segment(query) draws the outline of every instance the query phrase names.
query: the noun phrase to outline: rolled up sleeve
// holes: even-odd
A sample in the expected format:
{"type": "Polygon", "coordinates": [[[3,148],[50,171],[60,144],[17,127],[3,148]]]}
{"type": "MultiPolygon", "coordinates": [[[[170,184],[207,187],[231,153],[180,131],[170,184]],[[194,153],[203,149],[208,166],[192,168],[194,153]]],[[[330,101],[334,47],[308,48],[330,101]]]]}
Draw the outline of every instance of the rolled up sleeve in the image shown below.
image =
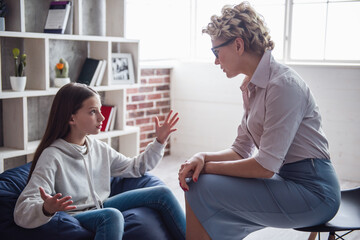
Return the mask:
{"type": "Polygon", "coordinates": [[[242,125],[239,125],[238,130],[238,134],[234,142],[231,147],[231,149],[241,156],[243,159],[251,157],[254,151],[255,147],[255,145],[252,140],[246,134],[244,130],[242,125]]]}
{"type": "Polygon", "coordinates": [[[292,79],[274,81],[268,86],[265,104],[266,113],[264,120],[263,131],[260,140],[258,153],[254,157],[257,162],[265,168],[274,172],[278,173],[285,160],[285,157],[305,114],[307,102],[308,98],[303,90],[304,88],[298,85],[303,83],[299,81],[296,78],[292,79]]]}

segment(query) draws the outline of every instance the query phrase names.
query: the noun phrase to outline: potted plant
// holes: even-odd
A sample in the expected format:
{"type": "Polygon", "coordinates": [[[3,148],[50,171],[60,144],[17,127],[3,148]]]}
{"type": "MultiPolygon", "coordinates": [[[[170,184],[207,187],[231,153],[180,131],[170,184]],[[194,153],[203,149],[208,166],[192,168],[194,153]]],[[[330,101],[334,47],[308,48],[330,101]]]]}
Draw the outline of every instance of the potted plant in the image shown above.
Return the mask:
{"type": "Polygon", "coordinates": [[[65,59],[61,58],[60,58],[59,62],[55,65],[55,72],[56,78],[55,76],[54,83],[55,87],[61,87],[66,84],[69,83],[70,83],[70,78],[68,77],[69,69],[69,65],[67,61],[65,59]]]}
{"type": "Polygon", "coordinates": [[[10,80],[11,86],[14,91],[24,91],[26,83],[26,78],[24,70],[25,70],[26,64],[26,60],[27,56],[25,53],[21,54],[20,55],[20,51],[18,48],[14,48],[12,51],[14,59],[15,67],[15,76],[10,76],[10,80]]]}
{"type": "Polygon", "coordinates": [[[7,12],[7,8],[4,0],[0,0],[0,31],[5,31],[5,18],[4,18],[7,12]]]}

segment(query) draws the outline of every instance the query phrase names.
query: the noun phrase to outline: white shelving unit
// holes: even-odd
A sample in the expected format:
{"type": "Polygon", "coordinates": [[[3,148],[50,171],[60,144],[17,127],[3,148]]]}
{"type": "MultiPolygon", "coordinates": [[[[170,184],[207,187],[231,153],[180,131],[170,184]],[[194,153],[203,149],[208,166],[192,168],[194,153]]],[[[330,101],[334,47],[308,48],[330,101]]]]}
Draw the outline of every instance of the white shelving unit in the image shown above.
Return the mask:
{"type": "Polygon", "coordinates": [[[135,84],[139,83],[140,74],[139,65],[139,41],[123,38],[124,29],[123,25],[124,19],[124,0],[73,0],[73,10],[70,23],[67,31],[74,34],[48,34],[42,33],[51,0],[7,0],[9,12],[6,19],[6,31],[0,32],[0,45],[1,49],[0,62],[0,111],[0,172],[12,167],[32,160],[32,156],[38,145],[45,129],[52,100],[58,89],[53,87],[54,67],[56,62],[65,55],[70,65],[69,74],[73,82],[76,80],[86,57],[107,60],[107,68],[101,86],[94,87],[102,97],[103,104],[113,105],[117,107],[115,130],[108,132],[102,132],[94,137],[108,143],[122,153],[128,156],[133,156],[139,154],[139,129],[135,127],[128,127],[125,120],[126,106],[126,88],[135,85],[112,85],[111,53],[131,53],[133,60],[135,79],[135,84]],[[11,50],[16,47],[27,54],[27,64],[26,69],[27,83],[24,92],[15,92],[11,90],[9,76],[13,74],[13,62],[11,50]],[[88,23],[86,20],[89,10],[92,14],[94,22],[88,23]],[[95,22],[99,23],[94,29],[89,29],[95,22]]]}

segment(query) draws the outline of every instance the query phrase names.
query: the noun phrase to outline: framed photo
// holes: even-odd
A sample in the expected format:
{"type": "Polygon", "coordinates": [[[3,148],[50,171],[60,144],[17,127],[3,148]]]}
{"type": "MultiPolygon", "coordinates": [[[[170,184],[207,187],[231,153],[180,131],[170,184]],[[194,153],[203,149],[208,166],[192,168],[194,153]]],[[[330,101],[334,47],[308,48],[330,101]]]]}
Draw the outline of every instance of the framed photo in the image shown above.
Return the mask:
{"type": "Polygon", "coordinates": [[[112,78],[112,83],[115,84],[131,84],[135,83],[133,63],[131,54],[127,53],[113,53],[112,56],[112,63],[111,61],[112,67],[112,73],[113,77],[112,78]]]}

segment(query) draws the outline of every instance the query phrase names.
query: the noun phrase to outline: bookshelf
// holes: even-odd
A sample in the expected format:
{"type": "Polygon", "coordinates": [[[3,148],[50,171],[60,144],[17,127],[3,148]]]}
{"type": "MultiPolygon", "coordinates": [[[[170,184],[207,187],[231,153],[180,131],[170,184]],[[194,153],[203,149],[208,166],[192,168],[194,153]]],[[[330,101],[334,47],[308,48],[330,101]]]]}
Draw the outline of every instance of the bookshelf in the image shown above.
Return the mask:
{"type": "MultiPolygon", "coordinates": [[[[61,56],[69,62],[69,76],[72,82],[76,81],[86,57],[106,60],[111,64],[111,57],[113,53],[131,53],[133,60],[135,79],[135,84],[139,84],[139,41],[124,38],[124,0],[73,0],[73,6],[67,29],[65,34],[42,34],[51,0],[11,0],[6,1],[9,10],[6,20],[6,31],[0,32],[0,45],[1,49],[0,64],[0,172],[32,160],[32,156],[45,130],[48,116],[53,98],[58,90],[53,83],[55,75],[53,68],[61,56]],[[27,83],[24,92],[15,92],[11,90],[9,77],[13,74],[13,62],[11,50],[16,46],[28,56],[26,69],[27,83]],[[91,11],[92,20],[87,15],[91,11]]],[[[107,64],[103,80],[101,86],[94,87],[101,95],[103,104],[117,106],[114,131],[102,132],[94,137],[106,142],[122,153],[128,156],[133,156],[139,154],[139,128],[126,126],[126,89],[135,85],[113,85],[111,65],[107,64]]]]}

